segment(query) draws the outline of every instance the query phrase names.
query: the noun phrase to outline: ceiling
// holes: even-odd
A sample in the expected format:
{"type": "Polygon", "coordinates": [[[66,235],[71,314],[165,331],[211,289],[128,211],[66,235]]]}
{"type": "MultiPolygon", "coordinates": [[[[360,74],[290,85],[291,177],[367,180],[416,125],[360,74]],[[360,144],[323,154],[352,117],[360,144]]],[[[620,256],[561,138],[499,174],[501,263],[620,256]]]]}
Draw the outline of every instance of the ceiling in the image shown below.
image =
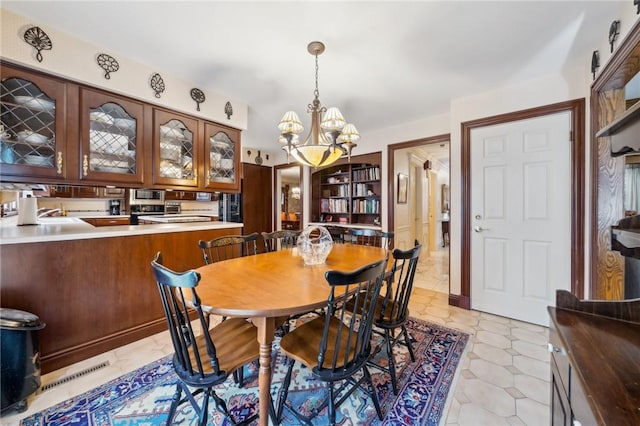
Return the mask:
{"type": "Polygon", "coordinates": [[[286,110],[296,110],[307,128],[310,121],[305,109],[313,98],[315,59],[306,51],[309,41],[322,40],[327,49],[319,58],[319,94],[324,107],[338,106],[349,122],[353,122],[362,134],[449,111],[451,100],[577,66],[588,70],[592,51],[606,38],[610,24],[631,1],[503,1],[499,2],[371,1],[338,2],[326,1],[197,1],[108,1],[2,1],[2,7],[29,18],[39,25],[57,28],[103,48],[111,54],[125,56],[190,82],[206,91],[211,90],[249,105],[248,128],[243,134],[243,145],[277,151],[277,124],[286,110]]]}

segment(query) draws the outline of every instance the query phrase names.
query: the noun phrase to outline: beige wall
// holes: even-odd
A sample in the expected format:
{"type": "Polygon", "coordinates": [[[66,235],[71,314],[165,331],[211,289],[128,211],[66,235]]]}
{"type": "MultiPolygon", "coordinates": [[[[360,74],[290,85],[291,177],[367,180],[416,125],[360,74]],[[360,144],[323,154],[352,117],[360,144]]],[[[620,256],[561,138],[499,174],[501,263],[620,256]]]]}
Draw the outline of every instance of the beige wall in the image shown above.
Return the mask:
{"type": "Polygon", "coordinates": [[[1,56],[13,62],[61,76],[128,96],[240,129],[246,129],[248,109],[246,104],[209,91],[205,91],[206,101],[200,105],[200,111],[196,111],[196,105],[190,96],[190,91],[194,86],[189,82],[184,81],[129,58],[124,57],[101,46],[93,45],[51,28],[45,28],[53,43],[53,49],[42,53],[44,59],[39,63],[35,58],[35,50],[23,40],[24,31],[30,27],[38,24],[5,9],[0,9],[1,37],[1,56]],[[120,67],[108,80],[104,78],[104,71],[97,65],[96,58],[99,53],[109,54],[117,59],[120,67]],[[160,73],[165,83],[166,88],[160,98],[156,98],[149,84],[152,75],[156,72],[160,73]],[[234,112],[230,120],[224,113],[224,107],[227,101],[231,102],[234,112]]]}

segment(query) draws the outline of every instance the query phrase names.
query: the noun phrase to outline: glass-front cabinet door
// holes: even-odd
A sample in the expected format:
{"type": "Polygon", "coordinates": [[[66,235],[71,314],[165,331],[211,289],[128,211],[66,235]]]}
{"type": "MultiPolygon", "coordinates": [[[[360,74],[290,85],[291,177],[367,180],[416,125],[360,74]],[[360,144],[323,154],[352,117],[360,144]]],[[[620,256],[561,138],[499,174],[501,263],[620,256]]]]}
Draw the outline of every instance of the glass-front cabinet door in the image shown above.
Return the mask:
{"type": "Polygon", "coordinates": [[[2,76],[0,95],[0,172],[2,176],[9,176],[18,181],[33,177],[52,178],[65,178],[65,126],[64,119],[66,86],[63,82],[44,77],[38,74],[1,65],[0,69],[2,76]]]}
{"type": "Polygon", "coordinates": [[[197,174],[198,151],[197,146],[197,137],[198,121],[192,118],[159,110],[154,110],[154,184],[164,184],[179,187],[197,187],[198,183],[197,174]]]}
{"type": "Polygon", "coordinates": [[[96,180],[114,182],[120,182],[143,183],[142,159],[144,151],[143,146],[143,120],[144,108],[142,104],[129,100],[83,88],[81,99],[81,174],[80,178],[84,180],[96,180]]]}
{"type": "Polygon", "coordinates": [[[238,190],[240,182],[239,170],[240,138],[240,132],[236,130],[220,126],[215,125],[211,123],[205,123],[205,156],[206,188],[218,190],[238,190]]]}

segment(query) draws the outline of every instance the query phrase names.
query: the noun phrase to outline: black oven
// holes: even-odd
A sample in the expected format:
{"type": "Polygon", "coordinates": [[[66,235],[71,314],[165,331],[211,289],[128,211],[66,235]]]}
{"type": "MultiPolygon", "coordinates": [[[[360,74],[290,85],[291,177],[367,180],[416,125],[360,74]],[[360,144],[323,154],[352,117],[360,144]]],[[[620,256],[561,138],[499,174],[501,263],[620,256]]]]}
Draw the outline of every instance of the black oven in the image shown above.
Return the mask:
{"type": "Polygon", "coordinates": [[[164,204],[132,204],[130,207],[131,210],[130,215],[130,225],[139,225],[139,216],[164,215],[165,211],[164,204]]]}

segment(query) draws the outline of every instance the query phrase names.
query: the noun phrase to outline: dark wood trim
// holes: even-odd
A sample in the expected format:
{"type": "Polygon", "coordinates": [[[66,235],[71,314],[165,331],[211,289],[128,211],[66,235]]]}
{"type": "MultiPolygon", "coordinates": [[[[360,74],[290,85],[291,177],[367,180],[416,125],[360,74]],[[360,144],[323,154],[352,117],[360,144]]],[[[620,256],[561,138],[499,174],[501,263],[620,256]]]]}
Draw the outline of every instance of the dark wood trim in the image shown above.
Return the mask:
{"type": "Polygon", "coordinates": [[[439,143],[450,143],[450,134],[443,134],[434,136],[387,145],[387,161],[388,165],[387,172],[387,191],[388,197],[387,204],[388,208],[387,229],[389,231],[393,231],[395,223],[394,210],[395,198],[394,154],[396,150],[404,149],[439,143]]]}
{"type": "Polygon", "coordinates": [[[150,322],[115,333],[78,346],[69,348],[45,355],[41,358],[42,368],[43,371],[53,371],[66,366],[109,351],[117,347],[132,343],[147,337],[161,332],[167,329],[166,321],[163,317],[150,322]]]}
{"type": "Polygon", "coordinates": [[[471,300],[470,286],[471,282],[471,225],[471,166],[471,129],[522,120],[567,111],[571,112],[572,139],[571,154],[571,210],[571,290],[578,298],[583,298],[584,286],[584,182],[585,177],[584,160],[584,149],[585,99],[577,99],[569,101],[488,117],[461,123],[461,194],[462,198],[461,215],[461,297],[465,297],[471,300]]]}
{"type": "Polygon", "coordinates": [[[458,307],[464,309],[469,310],[470,308],[470,301],[469,297],[463,296],[461,295],[449,294],[449,298],[448,301],[449,305],[458,307]]]}
{"type": "MultiPolygon", "coordinates": [[[[606,298],[607,294],[612,292],[613,283],[599,283],[599,270],[602,266],[599,257],[599,249],[601,244],[607,245],[608,241],[600,241],[601,229],[607,228],[612,224],[606,223],[599,213],[600,206],[608,211],[613,200],[609,197],[604,197],[599,194],[600,185],[608,186],[616,178],[610,170],[606,173],[609,178],[608,182],[601,182],[599,178],[599,171],[601,167],[611,168],[612,165],[600,164],[614,162],[608,153],[606,157],[600,154],[598,138],[594,135],[600,130],[602,116],[604,112],[600,102],[600,96],[602,92],[622,88],[631,77],[625,74],[630,71],[625,65],[634,51],[640,43],[640,20],[637,20],[622,43],[611,57],[592,84],[590,98],[591,114],[590,118],[591,162],[591,202],[590,209],[591,213],[590,232],[591,237],[590,252],[590,298],[606,298]]],[[[636,62],[636,71],[638,67],[637,63],[640,59],[636,58],[632,62],[636,62]]],[[[602,259],[603,264],[612,263],[602,259]]],[[[614,271],[607,271],[612,275],[614,271]]]]}

